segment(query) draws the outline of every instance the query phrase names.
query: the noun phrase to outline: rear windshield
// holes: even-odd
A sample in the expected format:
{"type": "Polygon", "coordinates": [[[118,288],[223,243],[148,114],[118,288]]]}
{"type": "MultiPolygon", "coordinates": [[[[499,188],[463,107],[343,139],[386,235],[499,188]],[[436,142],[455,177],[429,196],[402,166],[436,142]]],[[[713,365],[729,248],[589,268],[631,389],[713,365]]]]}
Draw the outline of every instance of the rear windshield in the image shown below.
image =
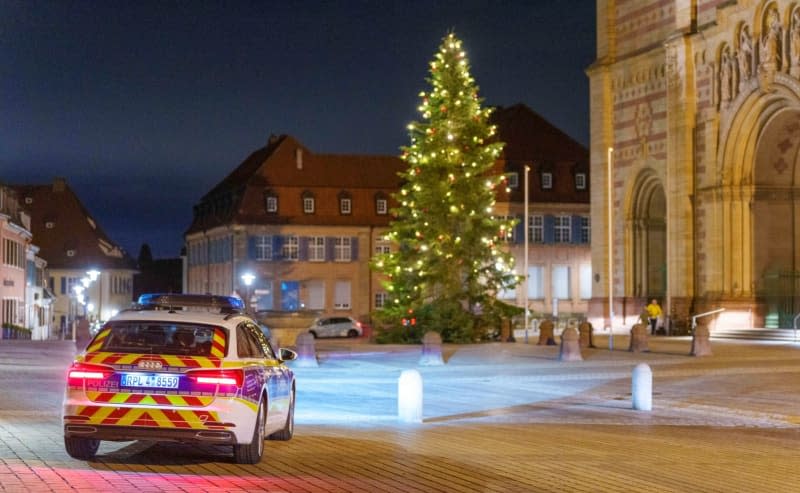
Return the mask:
{"type": "Polygon", "coordinates": [[[126,322],[109,322],[103,329],[110,329],[108,336],[104,338],[99,351],[125,353],[144,353],[201,356],[210,356],[214,334],[218,327],[205,325],[126,322]]]}

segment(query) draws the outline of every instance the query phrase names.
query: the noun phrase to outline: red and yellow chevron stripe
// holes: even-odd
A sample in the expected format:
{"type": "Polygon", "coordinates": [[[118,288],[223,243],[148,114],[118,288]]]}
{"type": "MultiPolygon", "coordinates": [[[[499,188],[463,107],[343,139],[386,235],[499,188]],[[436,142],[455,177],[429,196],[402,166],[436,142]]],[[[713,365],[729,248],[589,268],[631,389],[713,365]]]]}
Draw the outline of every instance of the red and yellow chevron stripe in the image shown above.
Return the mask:
{"type": "Polygon", "coordinates": [[[87,363],[111,365],[137,365],[140,360],[159,361],[165,367],[192,368],[216,368],[220,366],[221,361],[220,357],[191,356],[175,355],[156,355],[136,353],[89,352],[82,360],[87,363]]]}
{"type": "Polygon", "coordinates": [[[168,428],[216,429],[223,429],[227,428],[219,421],[218,413],[206,411],[180,410],[168,410],[153,408],[120,408],[101,406],[78,406],[76,410],[81,419],[74,419],[69,416],[65,416],[65,422],[101,425],[136,426],[168,428]]]}
{"type": "Polygon", "coordinates": [[[148,394],[132,393],[110,392],[95,392],[87,391],[86,395],[92,402],[116,404],[134,404],[160,406],[187,407],[204,407],[212,403],[215,397],[203,396],[179,395],[167,394],[148,394]]]}

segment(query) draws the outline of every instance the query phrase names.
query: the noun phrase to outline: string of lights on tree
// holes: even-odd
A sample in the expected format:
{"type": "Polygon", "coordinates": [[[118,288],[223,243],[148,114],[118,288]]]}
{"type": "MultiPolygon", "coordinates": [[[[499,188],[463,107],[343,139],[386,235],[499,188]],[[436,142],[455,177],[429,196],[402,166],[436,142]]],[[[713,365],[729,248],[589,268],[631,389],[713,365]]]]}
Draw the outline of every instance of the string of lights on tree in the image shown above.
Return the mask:
{"type": "Polygon", "coordinates": [[[398,205],[393,211],[395,218],[387,236],[398,248],[390,253],[379,256],[373,265],[386,276],[385,285],[389,298],[385,312],[394,318],[436,301],[447,300],[460,305],[467,314],[489,318],[498,303],[497,294],[503,289],[512,287],[518,282],[512,257],[500,240],[512,232],[513,222],[493,216],[496,188],[506,186],[504,175],[492,173],[494,165],[504,144],[493,139],[495,127],[489,124],[490,108],[482,108],[475,81],[470,75],[468,59],[458,38],[452,32],[444,38],[429,68],[430,91],[419,93],[421,121],[407,125],[411,144],[403,149],[402,158],[409,166],[402,175],[405,184],[394,197],[398,205]]]}

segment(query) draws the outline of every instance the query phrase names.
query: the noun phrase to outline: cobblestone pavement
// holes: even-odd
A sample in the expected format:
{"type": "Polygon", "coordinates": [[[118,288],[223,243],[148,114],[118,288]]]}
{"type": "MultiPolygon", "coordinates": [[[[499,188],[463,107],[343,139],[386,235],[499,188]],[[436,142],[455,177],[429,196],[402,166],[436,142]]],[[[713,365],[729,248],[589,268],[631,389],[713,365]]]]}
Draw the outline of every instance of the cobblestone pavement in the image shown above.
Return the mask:
{"type": "MultiPolygon", "coordinates": [[[[598,349],[583,350],[584,362],[558,362],[558,348],[518,343],[444,347],[445,366],[419,368],[419,347],[379,346],[344,340],[320,342],[318,368],[298,368],[297,434],[290,442],[268,442],[262,463],[252,466],[233,464],[228,448],[135,442],[103,444],[95,462],[73,461],[64,451],[59,416],[64,374],[74,350],[67,342],[0,341],[0,491],[230,492],[243,491],[296,492],[595,492],[599,491],[662,492],[800,492],[800,344],[713,341],[714,356],[699,358],[688,356],[691,340],[686,338],[654,338],[649,354],[607,350],[603,338],[597,338],[598,349]],[[402,369],[418,368],[424,383],[424,420],[420,425],[397,422],[397,380],[402,369]],[[653,411],[645,412],[631,409],[631,372],[638,363],[647,363],[653,371],[653,411]]],[[[614,337],[618,348],[627,346],[623,337],[614,337]]]]}

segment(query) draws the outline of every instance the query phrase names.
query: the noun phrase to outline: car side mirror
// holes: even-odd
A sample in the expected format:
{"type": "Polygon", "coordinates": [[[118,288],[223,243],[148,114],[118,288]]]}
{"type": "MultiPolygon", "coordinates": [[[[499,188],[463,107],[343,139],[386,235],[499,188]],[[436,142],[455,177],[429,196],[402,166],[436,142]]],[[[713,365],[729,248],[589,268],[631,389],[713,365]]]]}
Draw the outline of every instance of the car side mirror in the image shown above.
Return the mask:
{"type": "Polygon", "coordinates": [[[279,359],[282,361],[288,361],[295,360],[298,356],[296,352],[290,349],[284,348],[280,348],[279,351],[279,359]]]}

